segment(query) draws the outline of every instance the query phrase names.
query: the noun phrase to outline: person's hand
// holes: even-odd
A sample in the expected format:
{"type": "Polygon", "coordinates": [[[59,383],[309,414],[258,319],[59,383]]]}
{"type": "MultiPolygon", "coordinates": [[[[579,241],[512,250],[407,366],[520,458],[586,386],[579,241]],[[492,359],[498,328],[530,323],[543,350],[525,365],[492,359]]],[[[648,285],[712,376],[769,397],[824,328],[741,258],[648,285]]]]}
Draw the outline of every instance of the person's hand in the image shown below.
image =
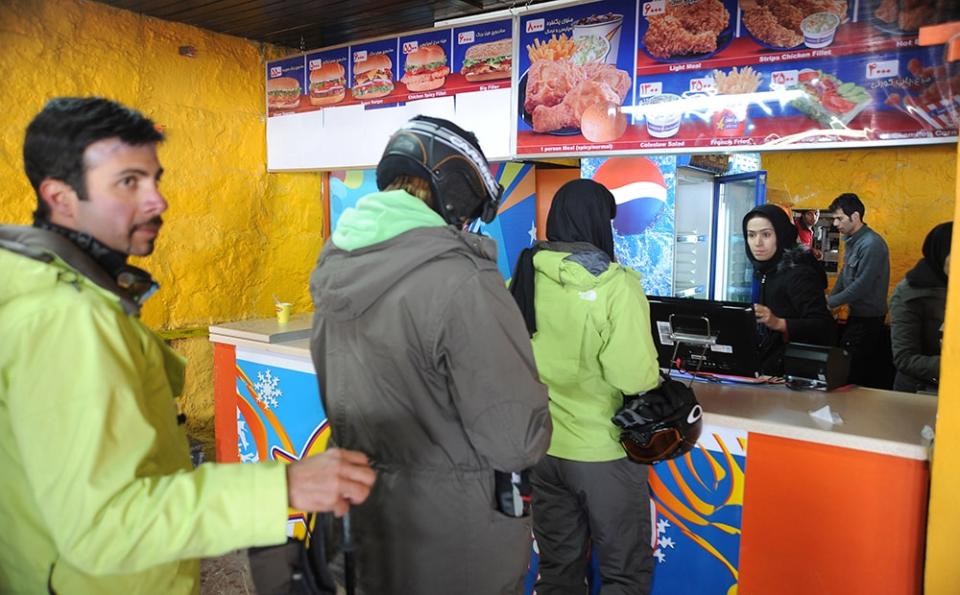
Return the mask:
{"type": "Polygon", "coordinates": [[[786,331],[786,322],[785,320],[774,315],[770,308],[760,304],[755,304],[754,306],[756,319],[758,322],[763,324],[772,330],[782,332],[786,331]]]}
{"type": "Polygon", "coordinates": [[[339,518],[348,511],[350,505],[361,503],[366,499],[376,478],[375,472],[370,466],[366,455],[360,452],[333,448],[324,452],[287,465],[288,504],[291,508],[308,512],[332,512],[339,518]]]}

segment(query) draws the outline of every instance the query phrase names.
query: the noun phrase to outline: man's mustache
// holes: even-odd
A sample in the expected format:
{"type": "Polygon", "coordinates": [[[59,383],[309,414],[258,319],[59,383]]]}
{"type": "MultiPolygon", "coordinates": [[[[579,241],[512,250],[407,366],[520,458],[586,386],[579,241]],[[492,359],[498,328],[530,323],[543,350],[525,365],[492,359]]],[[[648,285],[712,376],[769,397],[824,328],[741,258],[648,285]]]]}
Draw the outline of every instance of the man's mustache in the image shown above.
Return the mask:
{"type": "Polygon", "coordinates": [[[146,222],[134,225],[133,229],[134,231],[143,227],[147,227],[148,226],[160,228],[163,224],[163,220],[161,216],[157,216],[152,218],[146,222]]]}

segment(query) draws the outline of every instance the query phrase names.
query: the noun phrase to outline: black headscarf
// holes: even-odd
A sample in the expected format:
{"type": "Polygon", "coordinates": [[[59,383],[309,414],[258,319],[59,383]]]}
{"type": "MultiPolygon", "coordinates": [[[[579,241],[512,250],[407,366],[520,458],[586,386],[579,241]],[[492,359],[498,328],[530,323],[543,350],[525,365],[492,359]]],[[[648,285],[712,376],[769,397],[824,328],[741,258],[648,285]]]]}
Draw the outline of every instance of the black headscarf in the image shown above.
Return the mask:
{"type": "Polygon", "coordinates": [[[923,258],[906,275],[908,283],[915,287],[943,287],[947,285],[948,278],[944,270],[944,265],[947,257],[950,253],[952,234],[952,222],[945,222],[934,227],[926,236],[922,250],[923,258]]]}
{"type": "Polygon", "coordinates": [[[746,214],[743,219],[742,224],[745,251],[747,256],[753,264],[755,270],[761,273],[766,273],[772,270],[777,266],[785,251],[795,246],[797,242],[797,230],[791,219],[781,207],[771,204],[766,204],[755,208],[746,214]],[[777,239],[777,249],[773,257],[766,261],[759,261],[755,259],[750,248],[747,231],[747,224],[752,218],[762,217],[770,221],[773,226],[777,239]]]}
{"type": "Polygon", "coordinates": [[[604,186],[590,179],[578,179],[566,183],[556,193],[547,218],[546,236],[549,241],[566,242],[584,242],[589,243],[606,253],[612,261],[615,261],[611,221],[616,215],[616,202],[611,192],[604,186]]]}
{"type": "MultiPolygon", "coordinates": [[[[566,183],[555,194],[548,216],[546,234],[549,242],[588,243],[605,253],[611,261],[615,261],[611,220],[616,216],[616,202],[611,192],[601,184],[589,179],[577,179],[566,183]]],[[[534,301],[535,295],[533,257],[543,246],[539,244],[521,251],[512,278],[510,290],[524,317],[528,332],[532,335],[537,331],[534,301]]]]}

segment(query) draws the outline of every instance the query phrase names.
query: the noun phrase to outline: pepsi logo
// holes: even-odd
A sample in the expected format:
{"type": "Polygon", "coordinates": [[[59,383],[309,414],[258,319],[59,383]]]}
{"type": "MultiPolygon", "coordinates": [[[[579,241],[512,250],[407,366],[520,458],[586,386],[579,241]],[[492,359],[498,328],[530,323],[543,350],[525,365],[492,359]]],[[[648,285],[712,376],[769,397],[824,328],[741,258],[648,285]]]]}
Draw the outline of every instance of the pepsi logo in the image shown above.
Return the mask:
{"type": "Polygon", "coordinates": [[[613,222],[614,227],[620,235],[631,235],[643,233],[654,223],[666,206],[667,194],[667,187],[663,176],[656,164],[645,158],[621,158],[615,157],[608,159],[598,167],[593,179],[608,188],[616,200],[617,212],[613,222]]]}

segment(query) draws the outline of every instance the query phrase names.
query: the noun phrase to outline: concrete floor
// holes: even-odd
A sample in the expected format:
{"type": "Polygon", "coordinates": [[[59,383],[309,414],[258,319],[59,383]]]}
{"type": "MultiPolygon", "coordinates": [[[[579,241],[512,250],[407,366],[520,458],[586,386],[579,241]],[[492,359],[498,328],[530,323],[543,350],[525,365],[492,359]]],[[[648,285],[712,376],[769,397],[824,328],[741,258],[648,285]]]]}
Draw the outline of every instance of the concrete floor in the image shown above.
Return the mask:
{"type": "MultiPolygon", "coordinates": [[[[253,583],[246,550],[239,550],[220,557],[202,560],[200,565],[201,579],[201,595],[256,595],[256,590],[253,583]]],[[[338,586],[338,595],[345,595],[345,590],[338,586]]]]}
{"type": "Polygon", "coordinates": [[[201,595],[255,595],[256,593],[250,572],[246,550],[240,550],[220,557],[203,560],[200,565],[201,577],[201,595]]]}

